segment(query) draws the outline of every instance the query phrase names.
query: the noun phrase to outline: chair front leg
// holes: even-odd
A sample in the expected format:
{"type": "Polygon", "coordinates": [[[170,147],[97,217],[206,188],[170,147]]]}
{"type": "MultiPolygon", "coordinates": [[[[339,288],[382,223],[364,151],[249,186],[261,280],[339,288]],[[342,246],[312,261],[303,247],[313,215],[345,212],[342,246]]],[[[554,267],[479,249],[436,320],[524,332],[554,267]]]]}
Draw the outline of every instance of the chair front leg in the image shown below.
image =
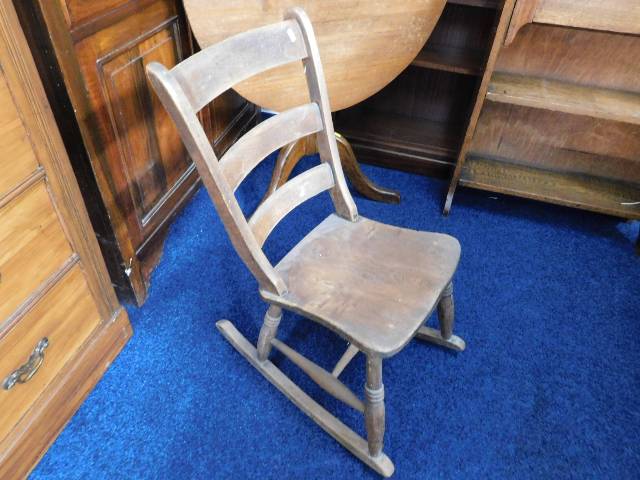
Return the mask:
{"type": "Polygon", "coordinates": [[[383,447],[383,441],[385,425],[384,386],[382,382],[382,358],[376,355],[367,354],[366,371],[365,398],[365,422],[367,433],[367,437],[369,454],[373,457],[377,457],[382,453],[383,447]]]}
{"type": "Polygon", "coordinates": [[[441,335],[443,339],[448,340],[450,339],[453,333],[454,315],[454,309],[453,286],[452,282],[450,282],[442,293],[438,306],[438,316],[441,335]]]}
{"type": "Polygon", "coordinates": [[[438,311],[439,330],[424,325],[420,327],[416,333],[416,338],[425,341],[447,348],[457,351],[463,351],[466,347],[464,340],[453,334],[454,318],[454,309],[453,288],[452,283],[449,283],[442,293],[437,307],[438,311]]]}
{"type": "Polygon", "coordinates": [[[268,357],[272,347],[271,342],[274,338],[277,332],[278,327],[282,317],[282,309],[272,304],[268,309],[265,315],[262,327],[261,328],[257,345],[257,353],[259,361],[265,361],[268,357]]]}

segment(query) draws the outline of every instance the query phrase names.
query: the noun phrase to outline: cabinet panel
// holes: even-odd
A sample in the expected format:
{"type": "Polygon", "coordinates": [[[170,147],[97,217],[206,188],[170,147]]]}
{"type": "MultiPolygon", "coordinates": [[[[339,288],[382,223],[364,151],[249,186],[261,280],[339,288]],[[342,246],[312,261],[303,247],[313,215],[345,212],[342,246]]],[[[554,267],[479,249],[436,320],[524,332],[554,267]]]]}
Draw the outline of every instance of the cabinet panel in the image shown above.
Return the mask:
{"type": "MultiPolygon", "coordinates": [[[[147,63],[157,61],[169,67],[179,62],[182,56],[179,28],[176,17],[157,28],[150,31],[124,48],[118,49],[97,61],[98,73],[102,89],[102,98],[108,114],[108,122],[116,141],[117,153],[126,181],[122,187],[127,189],[136,215],[130,228],[144,230],[151,220],[158,204],[177,183],[184,180],[182,176],[191,163],[176,130],[165,111],[148,87],[144,69],[147,63]]],[[[143,232],[139,238],[145,238],[143,232]]],[[[135,246],[141,245],[139,240],[135,246]]]]}
{"type": "Polygon", "coordinates": [[[144,67],[150,61],[160,61],[169,67],[180,61],[188,50],[187,44],[178,22],[177,12],[172,2],[158,1],[75,44],[80,71],[87,87],[90,110],[96,116],[88,121],[94,121],[98,133],[91,138],[94,153],[103,164],[107,185],[99,185],[103,192],[107,187],[115,205],[121,212],[133,250],[128,256],[132,257],[162,220],[163,212],[158,208],[165,203],[174,204],[180,199],[175,196],[176,183],[189,179],[183,174],[189,170],[190,162],[175,131],[171,130],[167,117],[147,84],[144,67]]]}

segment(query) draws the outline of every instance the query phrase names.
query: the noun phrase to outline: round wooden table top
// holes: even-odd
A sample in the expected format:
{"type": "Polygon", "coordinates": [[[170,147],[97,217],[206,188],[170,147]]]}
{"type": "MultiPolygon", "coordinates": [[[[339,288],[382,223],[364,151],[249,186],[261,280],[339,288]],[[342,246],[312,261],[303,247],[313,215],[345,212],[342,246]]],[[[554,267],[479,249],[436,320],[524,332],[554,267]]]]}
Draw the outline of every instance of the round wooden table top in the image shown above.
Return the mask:
{"type": "MultiPolygon", "coordinates": [[[[445,5],[446,0],[252,0],[182,0],[191,26],[200,47],[204,48],[235,34],[282,20],[286,9],[293,6],[302,6],[311,19],[318,42],[333,111],[344,109],[369,97],[384,87],[412,62],[427,40],[445,5]]],[[[237,85],[233,88],[248,100],[264,108],[280,111],[309,101],[304,73],[300,61],[262,73],[237,85]]]]}

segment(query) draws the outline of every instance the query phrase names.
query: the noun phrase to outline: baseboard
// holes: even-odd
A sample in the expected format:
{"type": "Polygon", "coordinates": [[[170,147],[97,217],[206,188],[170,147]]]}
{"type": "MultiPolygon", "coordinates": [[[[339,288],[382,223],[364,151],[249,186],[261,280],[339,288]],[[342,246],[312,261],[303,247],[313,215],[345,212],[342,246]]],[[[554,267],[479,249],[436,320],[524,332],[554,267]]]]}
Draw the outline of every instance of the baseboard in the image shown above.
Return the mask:
{"type": "Polygon", "coordinates": [[[104,323],[97,329],[79,352],[51,383],[28,412],[23,417],[9,435],[0,445],[0,479],[17,479],[26,477],[36,465],[93,388],[132,335],[132,330],[125,309],[120,309],[112,320],[104,323]]]}

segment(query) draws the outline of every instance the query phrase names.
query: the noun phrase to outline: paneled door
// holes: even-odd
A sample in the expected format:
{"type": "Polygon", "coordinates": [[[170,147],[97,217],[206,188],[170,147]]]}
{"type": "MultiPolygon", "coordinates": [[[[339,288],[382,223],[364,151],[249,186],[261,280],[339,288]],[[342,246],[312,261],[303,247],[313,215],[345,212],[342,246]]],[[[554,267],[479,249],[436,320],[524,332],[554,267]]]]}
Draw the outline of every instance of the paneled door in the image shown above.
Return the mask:
{"type": "MultiPolygon", "coordinates": [[[[121,296],[140,304],[145,300],[151,271],[159,260],[167,226],[198,185],[198,175],[166,113],[147,83],[144,68],[149,62],[158,61],[169,67],[190,55],[194,49],[181,6],[178,0],[59,0],[38,0],[31,11],[23,7],[23,23],[31,24],[32,48],[50,40],[54,55],[48,55],[40,48],[41,74],[49,77],[49,95],[58,96],[58,118],[69,150],[78,149],[74,163],[78,177],[85,177],[86,199],[113,280],[121,296]],[[66,100],[75,114],[72,122],[64,112],[66,100]],[[53,73],[58,70],[65,92],[56,89],[57,82],[53,73]],[[84,152],[73,145],[74,139],[82,141],[84,152]],[[98,193],[91,194],[92,186],[98,193]]],[[[231,92],[216,104],[207,107],[200,113],[218,150],[223,149],[256,117],[256,108],[231,92]]]]}

